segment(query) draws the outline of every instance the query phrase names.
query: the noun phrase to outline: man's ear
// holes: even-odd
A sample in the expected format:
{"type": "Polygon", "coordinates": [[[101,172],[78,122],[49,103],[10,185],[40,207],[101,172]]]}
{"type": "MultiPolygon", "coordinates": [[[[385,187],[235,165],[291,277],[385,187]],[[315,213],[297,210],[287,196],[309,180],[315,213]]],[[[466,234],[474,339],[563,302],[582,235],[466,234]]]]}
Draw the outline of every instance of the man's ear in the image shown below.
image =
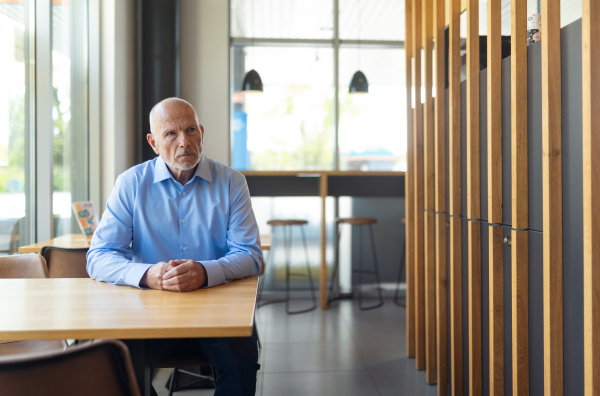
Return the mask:
{"type": "Polygon", "coordinates": [[[152,133],[148,133],[147,136],[147,140],[150,145],[156,154],[160,154],[157,147],[155,139],[152,133]]]}
{"type": "Polygon", "coordinates": [[[199,125],[201,133],[201,141],[203,144],[204,129],[202,125],[199,125]]]}

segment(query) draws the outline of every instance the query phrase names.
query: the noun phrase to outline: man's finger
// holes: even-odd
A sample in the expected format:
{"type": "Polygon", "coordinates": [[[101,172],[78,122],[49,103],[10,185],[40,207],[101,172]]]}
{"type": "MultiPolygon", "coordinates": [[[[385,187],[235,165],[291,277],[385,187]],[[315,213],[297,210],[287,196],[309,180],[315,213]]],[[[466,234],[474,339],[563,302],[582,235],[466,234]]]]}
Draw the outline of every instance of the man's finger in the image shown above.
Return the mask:
{"type": "Polygon", "coordinates": [[[187,259],[181,259],[177,260],[170,260],[168,264],[167,264],[169,268],[174,268],[188,261],[187,259]]]}
{"type": "Polygon", "coordinates": [[[176,266],[172,268],[163,275],[163,280],[166,280],[184,273],[188,271],[189,271],[189,266],[179,265],[176,266]]]}
{"type": "MultiPolygon", "coordinates": [[[[171,285],[170,284],[166,284],[166,282],[163,282],[163,289],[165,290],[182,292],[194,290],[198,287],[194,287],[194,282],[188,279],[188,280],[184,281],[184,282],[171,285]]],[[[173,278],[171,279],[175,279],[177,278],[173,278]]]]}

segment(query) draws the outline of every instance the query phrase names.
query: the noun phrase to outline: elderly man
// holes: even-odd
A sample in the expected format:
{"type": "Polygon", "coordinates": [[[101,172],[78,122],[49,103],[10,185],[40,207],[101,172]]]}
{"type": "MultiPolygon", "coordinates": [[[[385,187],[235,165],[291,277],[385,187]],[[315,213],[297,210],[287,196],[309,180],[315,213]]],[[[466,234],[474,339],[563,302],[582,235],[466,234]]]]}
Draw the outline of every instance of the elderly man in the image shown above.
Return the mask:
{"type": "MultiPolygon", "coordinates": [[[[130,168],[118,177],[113,191],[107,202],[107,208],[95,233],[87,257],[87,271],[93,279],[114,284],[182,292],[218,285],[232,280],[257,275],[262,258],[258,231],[245,179],[241,174],[205,156],[202,149],[204,131],[192,106],[180,98],[168,98],[155,105],[149,114],[151,131],[146,138],[159,157],[130,168]]],[[[254,395],[256,386],[257,356],[256,339],[252,338],[211,338],[194,340],[195,347],[212,363],[218,377],[216,395],[254,395]]],[[[150,341],[151,361],[156,362],[180,342],[174,339],[150,341]]]]}

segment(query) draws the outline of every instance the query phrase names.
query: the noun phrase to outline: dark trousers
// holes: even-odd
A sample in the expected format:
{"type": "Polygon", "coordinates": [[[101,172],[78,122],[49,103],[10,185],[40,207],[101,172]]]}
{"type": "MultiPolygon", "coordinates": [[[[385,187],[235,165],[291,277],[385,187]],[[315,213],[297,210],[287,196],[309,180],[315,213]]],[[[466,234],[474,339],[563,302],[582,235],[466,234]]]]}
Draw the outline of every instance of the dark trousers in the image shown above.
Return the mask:
{"type": "MultiPolygon", "coordinates": [[[[258,363],[258,352],[256,336],[250,337],[228,338],[169,339],[148,340],[149,344],[150,363],[152,367],[181,342],[186,343],[189,347],[194,348],[211,363],[217,376],[215,396],[244,395],[255,395],[256,389],[256,378],[257,370],[261,367],[258,363]]],[[[158,395],[153,387],[151,391],[153,396],[158,395]]]]}

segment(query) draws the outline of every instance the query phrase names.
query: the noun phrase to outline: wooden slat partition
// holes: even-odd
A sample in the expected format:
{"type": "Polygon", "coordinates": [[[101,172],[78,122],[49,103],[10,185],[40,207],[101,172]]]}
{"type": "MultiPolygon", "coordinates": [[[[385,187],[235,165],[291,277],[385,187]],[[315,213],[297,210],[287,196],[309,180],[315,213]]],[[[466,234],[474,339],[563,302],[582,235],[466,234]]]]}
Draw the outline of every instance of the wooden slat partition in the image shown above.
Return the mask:
{"type": "MultiPolygon", "coordinates": [[[[487,146],[488,198],[488,223],[493,224],[502,224],[502,125],[501,70],[501,0],[488,0],[487,71],[487,146]]],[[[489,234],[489,343],[489,382],[490,396],[504,396],[504,302],[503,291],[504,287],[503,276],[503,233],[502,226],[491,226],[489,234]]]]}
{"type": "Polygon", "coordinates": [[[560,0],[542,0],[542,21],[544,40],[542,40],[542,126],[543,194],[543,288],[544,314],[544,395],[563,396],[563,318],[562,239],[562,144],[561,67],[560,0]]]}
{"type": "Polygon", "coordinates": [[[447,214],[443,213],[447,210],[446,203],[446,165],[445,138],[446,134],[445,127],[445,54],[445,0],[435,0],[434,7],[434,33],[436,60],[435,73],[436,96],[435,101],[435,196],[436,226],[436,274],[437,296],[436,303],[437,307],[436,314],[437,380],[437,390],[438,396],[446,396],[448,386],[447,363],[448,359],[447,330],[448,317],[447,308],[447,243],[446,234],[447,214]]]}
{"type": "Polygon", "coordinates": [[[528,310],[528,254],[527,231],[514,231],[528,229],[528,117],[527,86],[527,31],[526,27],[527,9],[527,2],[520,0],[512,0],[511,9],[511,155],[512,236],[512,358],[513,380],[513,396],[529,395],[528,310]]]}
{"type": "Polygon", "coordinates": [[[600,239],[600,171],[600,120],[600,23],[600,3],[596,0],[583,0],[582,35],[582,78],[583,152],[583,196],[584,302],[584,383],[586,396],[595,396],[600,395],[600,239]]]}
{"type": "Polygon", "coordinates": [[[414,267],[415,321],[415,349],[416,367],[421,370],[425,369],[425,310],[424,269],[424,186],[423,143],[423,107],[421,101],[422,71],[421,59],[422,37],[422,0],[413,0],[413,21],[412,32],[414,67],[413,71],[415,91],[414,128],[414,170],[413,174],[414,180],[414,267]]]}
{"type": "Polygon", "coordinates": [[[414,298],[414,244],[413,240],[414,228],[414,205],[413,201],[414,197],[413,164],[414,166],[413,151],[413,136],[414,134],[412,100],[412,90],[414,87],[412,81],[412,0],[405,0],[405,33],[406,31],[405,43],[406,77],[407,97],[406,101],[407,105],[407,169],[405,181],[405,185],[406,221],[405,225],[406,267],[406,314],[407,354],[410,358],[415,356],[415,331],[414,298]]]}
{"type": "MultiPolygon", "coordinates": [[[[467,216],[470,219],[480,219],[480,179],[479,92],[479,0],[467,0],[467,93],[466,97],[467,127],[467,216]]],[[[481,324],[481,223],[469,220],[467,233],[468,243],[468,317],[469,391],[469,395],[478,395],[482,393],[482,386],[481,349],[482,345],[481,324]]]]}
{"type": "Polygon", "coordinates": [[[434,115],[432,91],[433,79],[433,0],[422,0],[423,11],[422,16],[424,59],[424,79],[425,93],[424,116],[424,176],[425,180],[424,195],[425,222],[424,226],[425,248],[424,264],[425,288],[425,358],[426,382],[431,383],[436,383],[436,356],[435,323],[436,308],[435,261],[435,206],[434,131],[434,115]]]}
{"type": "Polygon", "coordinates": [[[449,46],[449,195],[450,233],[450,327],[451,395],[456,396],[461,396],[463,392],[462,323],[462,227],[461,217],[451,217],[461,215],[461,143],[460,120],[460,0],[451,0],[450,7],[449,46]]]}

